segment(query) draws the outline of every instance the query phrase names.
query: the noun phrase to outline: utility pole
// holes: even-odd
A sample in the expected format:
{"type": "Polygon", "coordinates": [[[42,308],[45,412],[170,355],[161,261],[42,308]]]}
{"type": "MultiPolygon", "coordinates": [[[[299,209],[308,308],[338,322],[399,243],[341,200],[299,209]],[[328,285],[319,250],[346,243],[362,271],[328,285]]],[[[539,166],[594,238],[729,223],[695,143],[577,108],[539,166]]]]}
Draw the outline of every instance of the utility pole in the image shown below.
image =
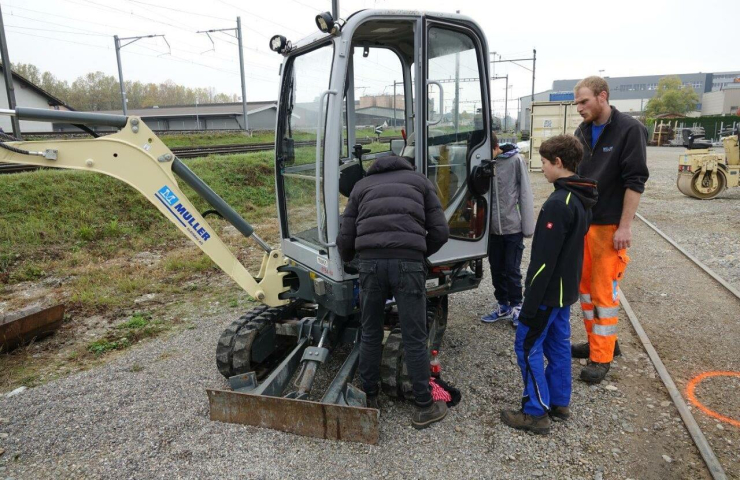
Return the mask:
{"type": "Polygon", "coordinates": [[[536,49],[533,49],[532,68],[532,88],[531,101],[534,102],[535,86],[535,81],[536,59],[536,49]]]}
{"type": "Polygon", "coordinates": [[[505,131],[506,133],[508,124],[507,120],[508,114],[508,94],[509,86],[508,81],[509,83],[508,73],[505,77],[505,103],[504,124],[504,133],[505,131]]]}
{"type": "MultiPolygon", "coordinates": [[[[455,55],[455,94],[454,115],[454,119],[455,133],[457,134],[459,130],[459,118],[460,96],[460,55],[458,51],[455,55]]],[[[456,13],[459,14],[461,10],[456,10],[456,13]]]]}
{"type": "Polygon", "coordinates": [[[198,112],[198,96],[196,95],[195,101],[195,105],[196,123],[196,130],[200,130],[200,126],[198,112]]]}
{"type": "MultiPolygon", "coordinates": [[[[495,57],[490,63],[494,64],[497,63],[512,63],[524,69],[532,72],[532,83],[531,98],[531,102],[534,102],[535,88],[535,81],[536,59],[536,49],[533,49],[533,57],[529,58],[524,58],[501,60],[501,59],[495,61],[495,57]],[[532,61],[532,68],[530,69],[518,63],[516,63],[520,61],[532,61]]],[[[521,128],[521,123],[518,127],[521,128]]],[[[517,115],[519,116],[519,112],[517,115]]]]}
{"type": "Polygon", "coordinates": [[[205,33],[211,41],[215,49],[215,43],[209,33],[226,32],[230,32],[234,30],[235,34],[230,34],[235,37],[238,41],[239,54],[242,97],[242,103],[244,122],[243,128],[245,132],[249,132],[249,125],[247,108],[246,91],[245,73],[243,50],[243,37],[241,25],[241,20],[240,16],[237,16],[237,24],[236,28],[213,29],[195,32],[198,33],[205,33]]]}
{"type": "MultiPolygon", "coordinates": [[[[0,52],[8,102],[8,108],[11,110],[15,110],[16,104],[15,94],[10,60],[8,52],[1,7],[0,10],[0,52]]],[[[17,116],[13,115],[11,118],[11,122],[13,134],[14,137],[21,139],[21,133],[19,121],[17,116]]]]}
{"type": "Polygon", "coordinates": [[[506,119],[508,114],[508,87],[509,89],[508,80],[508,74],[503,76],[491,76],[491,80],[505,79],[506,83],[505,98],[505,109],[503,121],[503,131],[506,131],[507,121],[506,119]]]}
{"type": "Polygon", "coordinates": [[[153,34],[155,35],[140,36],[119,38],[118,35],[114,35],[114,42],[116,51],[117,63],[118,67],[120,88],[122,100],[122,110],[124,115],[127,115],[127,102],[122,70],[122,65],[120,51],[123,47],[127,46],[139,40],[146,38],[162,37],[170,50],[171,52],[171,48],[164,35],[158,34],[153,34]],[[126,40],[131,40],[127,43],[121,45],[121,42],[126,40]]]}
{"type": "Polygon", "coordinates": [[[244,119],[244,125],[245,131],[249,132],[249,124],[247,106],[246,87],[243,46],[243,36],[240,15],[237,18],[237,28],[238,42],[240,65],[241,84],[242,96],[242,103],[244,119]]]}
{"type": "Polygon", "coordinates": [[[396,126],[396,89],[397,81],[394,80],[393,87],[393,100],[392,104],[393,110],[393,128],[397,127],[396,126]]]}
{"type": "Polygon", "coordinates": [[[517,97],[517,120],[515,124],[515,133],[519,133],[521,129],[520,107],[520,103],[521,99],[517,97]]]}

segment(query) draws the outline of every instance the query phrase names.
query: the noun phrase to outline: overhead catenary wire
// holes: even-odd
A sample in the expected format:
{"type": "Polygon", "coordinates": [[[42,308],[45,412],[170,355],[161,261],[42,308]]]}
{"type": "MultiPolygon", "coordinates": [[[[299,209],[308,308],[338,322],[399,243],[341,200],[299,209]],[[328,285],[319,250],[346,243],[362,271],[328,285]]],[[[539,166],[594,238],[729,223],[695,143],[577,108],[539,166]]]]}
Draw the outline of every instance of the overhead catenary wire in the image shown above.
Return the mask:
{"type": "MultiPolygon", "coordinates": [[[[180,63],[186,63],[195,65],[218,71],[232,75],[239,76],[238,72],[223,69],[209,65],[197,62],[191,60],[170,55],[163,57],[136,52],[128,52],[132,54],[152,58],[158,58],[162,60],[174,61],[180,63]]],[[[20,32],[12,32],[15,34],[51,40],[96,48],[111,50],[111,47],[63,39],[20,32]]],[[[250,79],[272,83],[274,83],[274,79],[269,79],[251,74],[252,75],[247,75],[250,79]]]]}
{"type": "Polygon", "coordinates": [[[78,32],[72,32],[60,30],[52,29],[43,29],[35,27],[25,27],[14,25],[5,25],[6,28],[11,28],[25,30],[29,30],[45,32],[51,32],[67,34],[88,36],[109,37],[109,35],[101,34],[90,33],[78,32]]]}

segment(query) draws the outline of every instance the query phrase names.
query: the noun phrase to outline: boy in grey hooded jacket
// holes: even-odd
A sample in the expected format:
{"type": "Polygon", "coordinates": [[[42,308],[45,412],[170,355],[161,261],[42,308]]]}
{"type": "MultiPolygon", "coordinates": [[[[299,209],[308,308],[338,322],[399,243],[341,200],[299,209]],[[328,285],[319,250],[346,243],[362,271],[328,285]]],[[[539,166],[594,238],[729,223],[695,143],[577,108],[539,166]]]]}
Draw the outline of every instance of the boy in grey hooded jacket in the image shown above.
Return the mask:
{"type": "Polygon", "coordinates": [[[495,296],[497,301],[491,312],[482,317],[482,322],[491,323],[503,319],[511,319],[513,326],[517,325],[522,303],[521,261],[524,248],[523,238],[533,236],[535,226],[533,196],[525,162],[514,145],[499,146],[497,137],[492,132],[493,154],[496,161],[495,172],[493,179],[488,256],[495,296]]]}

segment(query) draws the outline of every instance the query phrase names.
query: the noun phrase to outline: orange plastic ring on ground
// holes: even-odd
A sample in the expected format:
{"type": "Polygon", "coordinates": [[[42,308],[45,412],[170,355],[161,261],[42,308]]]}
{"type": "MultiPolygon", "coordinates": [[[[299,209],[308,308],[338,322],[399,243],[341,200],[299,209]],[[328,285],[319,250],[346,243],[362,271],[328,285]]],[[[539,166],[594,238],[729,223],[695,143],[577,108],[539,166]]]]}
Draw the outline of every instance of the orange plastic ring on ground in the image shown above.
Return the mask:
{"type": "Polygon", "coordinates": [[[740,372],[724,371],[712,371],[700,374],[690,380],[686,388],[686,393],[689,401],[706,414],[714,418],[740,428],[740,421],[724,416],[708,408],[697,399],[695,395],[695,389],[700,382],[707,378],[718,377],[736,377],[740,378],[740,372]]]}

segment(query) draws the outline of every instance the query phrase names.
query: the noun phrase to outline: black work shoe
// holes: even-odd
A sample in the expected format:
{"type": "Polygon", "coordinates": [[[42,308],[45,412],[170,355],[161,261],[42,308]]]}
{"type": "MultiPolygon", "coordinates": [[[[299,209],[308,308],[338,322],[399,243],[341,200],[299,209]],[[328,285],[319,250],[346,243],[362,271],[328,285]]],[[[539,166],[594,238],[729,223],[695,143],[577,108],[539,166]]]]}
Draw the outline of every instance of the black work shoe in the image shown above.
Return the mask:
{"type": "Polygon", "coordinates": [[[605,363],[591,362],[581,370],[580,379],[588,383],[597,384],[601,382],[605,377],[610,368],[610,363],[605,363]]]}
{"type": "Polygon", "coordinates": [[[426,428],[435,423],[444,419],[447,414],[448,410],[447,404],[443,401],[434,401],[429,407],[423,408],[417,407],[412,416],[412,424],[414,428],[418,430],[426,428]]]}
{"type": "MultiPolygon", "coordinates": [[[[584,359],[588,359],[590,355],[590,351],[589,342],[584,342],[586,343],[574,344],[571,347],[571,354],[572,358],[584,359]]],[[[613,356],[621,356],[621,351],[618,342],[616,340],[613,356]]]]}
{"type": "Polygon", "coordinates": [[[550,432],[551,420],[547,413],[540,416],[535,416],[529,415],[519,410],[505,410],[501,412],[501,421],[508,426],[517,429],[531,432],[537,434],[547,434],[550,432]]]}
{"type": "Polygon", "coordinates": [[[375,396],[366,396],[366,407],[369,408],[378,409],[379,411],[379,402],[378,395],[373,395],[375,396]]]}
{"type": "Polygon", "coordinates": [[[551,405],[550,412],[549,410],[549,415],[553,420],[558,421],[567,421],[570,417],[570,412],[569,407],[565,406],[559,406],[551,405]]]}

